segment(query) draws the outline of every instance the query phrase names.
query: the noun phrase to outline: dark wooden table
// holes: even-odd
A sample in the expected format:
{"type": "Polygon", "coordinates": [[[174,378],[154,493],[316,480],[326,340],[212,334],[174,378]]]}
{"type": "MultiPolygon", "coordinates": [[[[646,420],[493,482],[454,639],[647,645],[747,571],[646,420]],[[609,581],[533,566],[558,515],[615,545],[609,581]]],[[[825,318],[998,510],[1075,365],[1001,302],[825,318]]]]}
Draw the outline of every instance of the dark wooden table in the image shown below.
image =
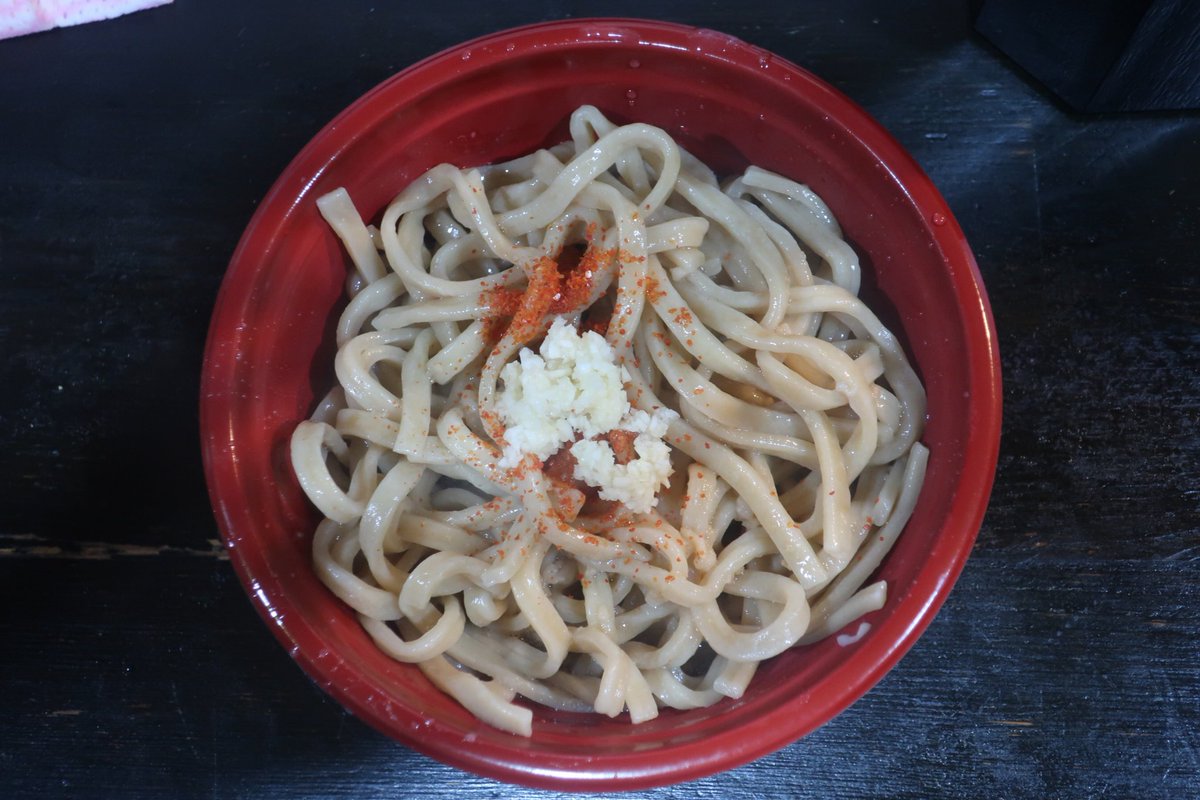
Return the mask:
{"type": "Polygon", "coordinates": [[[1004,366],[1006,417],[996,489],[975,552],[941,614],[911,653],[867,696],[817,733],[751,765],[687,785],[645,793],[654,797],[1198,797],[1200,788],[1200,118],[1195,114],[1080,116],[1069,113],[976,34],[965,2],[858,3],[506,2],[450,11],[433,4],[325,0],[302,3],[180,0],[169,6],[111,21],[0,42],[0,697],[0,797],[532,797],[545,795],[447,768],[381,736],[346,713],[306,678],[260,622],[221,549],[201,473],[197,428],[198,379],[208,319],[226,263],[256,204],[291,157],[337,111],[395,71],[461,40],[521,23],[573,15],[619,14],[655,17],[722,29],[810,68],[866,107],[911,151],[946,195],[974,247],[994,305],[1004,366]]]}

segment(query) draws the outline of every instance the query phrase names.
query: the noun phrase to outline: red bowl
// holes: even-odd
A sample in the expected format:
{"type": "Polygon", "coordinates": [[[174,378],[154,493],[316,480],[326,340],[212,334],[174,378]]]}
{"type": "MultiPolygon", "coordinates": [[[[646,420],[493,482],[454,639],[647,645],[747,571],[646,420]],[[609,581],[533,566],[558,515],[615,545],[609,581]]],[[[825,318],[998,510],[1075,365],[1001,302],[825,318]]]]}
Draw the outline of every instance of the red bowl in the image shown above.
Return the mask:
{"type": "Polygon", "coordinates": [[[784,746],[828,721],[871,688],[913,644],[940,607],[968,556],[984,513],[996,465],[1001,413],[999,361],[989,304],[968,244],[941,196],[909,155],[859,107],[811,74],[761,49],[714,31],[640,20],[573,20],[535,25],[484,37],[436,55],[396,75],[357,100],[319,133],[281,175],[244,232],[221,288],[207,341],[200,408],[203,454],[213,507],[236,570],[265,621],[312,678],[360,718],[424,754],[483,775],[530,785],[578,790],[638,788],[687,780],[736,766],[784,746]],[[843,648],[831,640],[785,653],[762,666],[744,697],[692,712],[665,711],[653,721],[632,727],[626,719],[535,710],[533,737],[526,739],[488,728],[430,684],[415,667],[394,662],[376,648],[348,609],[322,586],[310,566],[310,540],[317,518],[295,481],[286,456],[290,433],[332,382],[332,328],[342,300],[346,264],[339,243],[318,215],[314,199],[337,187],[346,186],[365,217],[376,219],[395,192],[442,160],[466,166],[512,157],[565,139],[568,114],[581,104],[594,104],[617,122],[642,121],[661,126],[722,174],[753,163],[807,183],[831,206],[864,264],[866,297],[904,342],[928,392],[929,421],[924,439],[931,452],[926,484],[907,530],[878,572],[890,587],[887,605],[866,618],[873,627],[857,644],[843,648]]]}

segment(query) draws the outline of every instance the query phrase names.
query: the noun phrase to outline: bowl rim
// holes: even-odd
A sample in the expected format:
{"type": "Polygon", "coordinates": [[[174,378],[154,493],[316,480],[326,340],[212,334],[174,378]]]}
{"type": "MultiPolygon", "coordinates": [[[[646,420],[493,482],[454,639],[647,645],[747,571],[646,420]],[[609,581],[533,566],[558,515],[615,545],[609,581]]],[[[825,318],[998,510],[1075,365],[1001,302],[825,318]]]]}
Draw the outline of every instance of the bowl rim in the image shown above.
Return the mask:
{"type": "Polygon", "coordinates": [[[769,51],[724,33],[677,23],[624,17],[590,17],[522,25],[471,39],[420,60],[369,89],[326,124],[287,165],[258,206],[232,255],[214,306],[204,352],[200,392],[200,440],[204,470],[214,514],[233,567],[261,617],[311,678],[363,721],[412,748],[448,764],[492,778],[543,788],[598,791],[645,788],[690,780],[744,764],[792,743],[841,713],[880,681],[926,630],[960,574],[982,523],[994,479],[999,447],[1002,406],[1000,363],[993,316],[979,269],[963,233],[944,199],[917,163],[885,129],[853,101],[810,72],[769,51]],[[463,748],[456,743],[403,731],[370,702],[371,686],[317,655],[322,640],[297,614],[284,615],[278,578],[238,533],[256,527],[250,509],[242,502],[238,469],[228,461],[232,412],[225,400],[235,358],[219,346],[240,319],[239,299],[257,274],[258,252],[273,245],[276,235],[298,207],[307,189],[369,125],[362,120],[380,118],[387,110],[375,107],[376,97],[400,84],[450,80],[462,66],[462,53],[471,53],[471,70],[527,53],[528,48],[599,46],[615,39],[594,36],[598,29],[620,30],[617,40],[628,45],[627,32],[637,35],[639,45],[695,48],[697,54],[752,68],[769,56],[776,77],[787,73],[791,90],[809,94],[888,170],[925,219],[941,217],[931,232],[946,261],[967,333],[965,346],[972,369],[969,438],[963,444],[966,454],[948,517],[958,520],[962,533],[943,554],[936,581],[926,588],[916,581],[911,588],[925,600],[899,638],[876,646],[869,668],[845,678],[831,694],[818,698],[818,711],[801,726],[792,721],[786,705],[739,729],[738,741],[717,749],[706,738],[643,753],[633,752],[536,764],[517,748],[463,748]],[[359,132],[344,140],[340,133],[346,127],[359,132]]]}

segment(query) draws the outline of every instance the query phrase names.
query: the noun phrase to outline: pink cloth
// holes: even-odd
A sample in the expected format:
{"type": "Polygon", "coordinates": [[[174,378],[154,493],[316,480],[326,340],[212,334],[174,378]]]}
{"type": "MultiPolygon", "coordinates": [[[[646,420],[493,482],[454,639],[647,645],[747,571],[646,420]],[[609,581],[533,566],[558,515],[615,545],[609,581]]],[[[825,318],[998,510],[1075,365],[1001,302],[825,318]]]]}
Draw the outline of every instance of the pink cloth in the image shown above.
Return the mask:
{"type": "Polygon", "coordinates": [[[172,0],[0,0],[0,39],[14,37],[60,27],[107,19],[172,2],[172,0]]]}

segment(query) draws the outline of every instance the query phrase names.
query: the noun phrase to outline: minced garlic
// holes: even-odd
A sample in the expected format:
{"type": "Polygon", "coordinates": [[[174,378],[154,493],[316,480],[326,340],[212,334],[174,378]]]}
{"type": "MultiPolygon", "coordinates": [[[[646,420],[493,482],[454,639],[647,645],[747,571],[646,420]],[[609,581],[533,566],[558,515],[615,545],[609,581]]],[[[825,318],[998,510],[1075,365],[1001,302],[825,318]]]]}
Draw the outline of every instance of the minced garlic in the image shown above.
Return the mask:
{"type": "Polygon", "coordinates": [[[634,512],[645,513],[652,509],[657,491],[668,484],[671,470],[669,448],[662,438],[676,413],[663,407],[651,413],[632,409],[623,385],[631,379],[626,369],[616,363],[615,353],[603,337],[591,330],[580,334],[561,317],[556,317],[537,354],[526,348],[500,372],[504,386],[497,394],[496,409],[506,427],[500,467],[514,468],[527,453],[544,460],[572,441],[571,452],[577,462],[573,477],[599,489],[601,498],[621,502],[634,512]],[[617,429],[637,434],[633,446],[638,458],[619,465],[609,442],[594,439],[617,429]]]}

